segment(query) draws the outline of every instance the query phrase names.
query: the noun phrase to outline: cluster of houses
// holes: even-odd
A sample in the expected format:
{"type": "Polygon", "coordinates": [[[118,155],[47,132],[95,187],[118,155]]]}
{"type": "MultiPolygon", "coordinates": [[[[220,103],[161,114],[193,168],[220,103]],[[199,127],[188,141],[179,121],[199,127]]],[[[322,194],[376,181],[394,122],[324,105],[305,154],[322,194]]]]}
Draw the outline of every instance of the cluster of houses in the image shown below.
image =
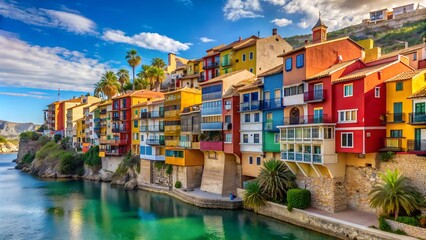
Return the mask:
{"type": "Polygon", "coordinates": [[[293,173],[309,178],[344,178],[346,165],[376,167],[376,154],[382,152],[410,153],[420,155],[426,155],[426,44],[422,44],[410,47],[394,53],[383,55],[370,39],[355,42],[348,37],[327,40],[327,27],[320,19],[312,29],[312,40],[300,48],[292,48],[274,29],[271,36],[263,38],[253,36],[207,50],[204,58],[189,60],[169,54],[165,90],[160,92],[144,90],[130,92],[105,100],[87,96],[51,103],[46,111],[46,122],[49,129],[70,137],[74,146],[85,152],[92,146],[99,145],[101,158],[114,158],[121,157],[129,152],[140,157],[141,167],[140,179],[145,183],[154,183],[154,162],[161,161],[174,166],[173,182],[179,180],[185,189],[199,188],[203,191],[225,195],[235,192],[246,182],[256,178],[264,161],[273,158],[283,160],[293,173]]]}

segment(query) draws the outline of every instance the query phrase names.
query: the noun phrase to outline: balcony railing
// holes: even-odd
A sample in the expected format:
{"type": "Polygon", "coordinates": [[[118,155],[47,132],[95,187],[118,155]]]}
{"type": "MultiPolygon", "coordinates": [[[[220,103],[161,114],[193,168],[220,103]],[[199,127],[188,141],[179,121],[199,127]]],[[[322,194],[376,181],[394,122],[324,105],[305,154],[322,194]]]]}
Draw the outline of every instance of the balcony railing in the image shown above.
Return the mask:
{"type": "Polygon", "coordinates": [[[123,127],[115,128],[113,126],[112,131],[112,132],[116,133],[123,132],[127,132],[128,131],[127,128],[123,127]]]}
{"type": "Polygon", "coordinates": [[[222,92],[220,91],[217,92],[207,93],[202,94],[202,101],[205,102],[203,101],[217,100],[222,99],[222,92]]]}
{"type": "Polygon", "coordinates": [[[307,102],[320,102],[325,100],[326,92],[326,90],[312,90],[314,91],[310,91],[304,92],[304,101],[307,102]]]}
{"type": "Polygon", "coordinates": [[[168,110],[170,111],[165,111],[164,116],[166,118],[175,118],[179,117],[180,111],[181,110],[168,110]]]}
{"type": "Polygon", "coordinates": [[[392,138],[388,137],[390,138],[385,138],[385,150],[388,151],[402,151],[402,138],[392,138]]]}
{"type": "Polygon", "coordinates": [[[420,113],[409,113],[409,124],[426,124],[426,114],[424,113],[418,114],[420,113]]]}
{"type": "Polygon", "coordinates": [[[164,111],[151,111],[150,113],[150,117],[153,118],[159,118],[164,117],[164,111]]]}
{"type": "Polygon", "coordinates": [[[272,109],[281,108],[283,107],[283,103],[282,98],[277,98],[273,99],[269,99],[263,100],[263,109],[265,110],[272,109]]]}
{"type": "Polygon", "coordinates": [[[177,147],[179,143],[179,141],[177,140],[165,140],[165,146],[170,147],[177,147]]]}
{"type": "Polygon", "coordinates": [[[191,144],[191,148],[194,149],[200,149],[200,142],[192,142],[191,144]]]}
{"type": "Polygon", "coordinates": [[[426,151],[426,139],[415,140],[409,139],[411,140],[407,140],[407,150],[410,151],[426,151]]]}
{"type": "Polygon", "coordinates": [[[147,143],[145,144],[152,145],[163,145],[165,144],[165,140],[164,139],[154,138],[148,138],[145,142],[147,143]]]}
{"type": "Polygon", "coordinates": [[[277,126],[283,125],[283,121],[267,121],[265,122],[264,123],[264,129],[265,131],[274,132],[279,132],[279,128],[278,130],[277,126]]]}
{"type": "Polygon", "coordinates": [[[261,110],[262,108],[262,101],[260,100],[255,100],[257,101],[245,102],[240,103],[240,111],[242,112],[246,111],[250,111],[261,110]]]}
{"type": "Polygon", "coordinates": [[[140,116],[141,114],[141,119],[147,119],[151,117],[151,116],[150,112],[141,112],[140,116]]]}
{"type": "Polygon", "coordinates": [[[148,130],[148,126],[144,125],[142,126],[140,126],[140,132],[147,132],[148,130]]]}
{"type": "Polygon", "coordinates": [[[208,64],[203,66],[204,71],[205,70],[208,69],[215,68],[219,67],[219,62],[212,62],[208,64]]]}
{"type": "Polygon", "coordinates": [[[297,152],[291,151],[281,151],[281,159],[287,161],[301,162],[310,163],[323,163],[323,158],[322,154],[306,153],[297,152]]]}
{"type": "Polygon", "coordinates": [[[223,123],[223,130],[232,130],[232,123],[223,123]]]}
{"type": "Polygon", "coordinates": [[[164,125],[148,125],[148,131],[153,132],[163,132],[164,130],[164,125]]]}
{"type": "Polygon", "coordinates": [[[201,131],[206,131],[213,130],[218,131],[222,130],[222,122],[210,122],[206,123],[201,123],[201,131]]]}
{"type": "Polygon", "coordinates": [[[216,107],[218,108],[203,108],[201,111],[201,115],[221,115],[222,113],[222,108],[220,107],[216,107]]]}
{"type": "Polygon", "coordinates": [[[164,131],[166,133],[170,133],[174,134],[175,133],[180,132],[180,125],[171,125],[169,126],[165,126],[164,131]]]}
{"type": "Polygon", "coordinates": [[[232,59],[230,58],[229,57],[227,61],[223,61],[221,62],[221,66],[224,67],[231,66],[232,64],[232,59]]]}
{"type": "Polygon", "coordinates": [[[389,113],[382,115],[383,123],[400,123],[405,122],[405,113],[389,113]]]}
{"type": "Polygon", "coordinates": [[[190,148],[192,147],[191,142],[192,141],[179,141],[179,147],[186,148],[190,148]]]}
{"type": "Polygon", "coordinates": [[[323,114],[322,116],[309,115],[294,117],[288,117],[284,118],[284,125],[289,125],[308,124],[312,124],[327,123],[331,123],[331,120],[327,118],[327,114],[323,114]]]}

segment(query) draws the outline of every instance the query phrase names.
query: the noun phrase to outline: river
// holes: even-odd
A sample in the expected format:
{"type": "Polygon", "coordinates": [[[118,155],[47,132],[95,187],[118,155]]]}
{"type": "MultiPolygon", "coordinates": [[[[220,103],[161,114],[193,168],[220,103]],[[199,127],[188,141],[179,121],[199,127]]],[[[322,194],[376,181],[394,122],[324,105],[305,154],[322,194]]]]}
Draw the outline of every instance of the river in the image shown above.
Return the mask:
{"type": "Polygon", "coordinates": [[[73,180],[52,180],[40,179],[30,175],[14,169],[15,164],[10,161],[16,158],[16,154],[0,154],[0,239],[120,239],[246,239],[266,240],[271,239],[301,239],[305,240],[332,239],[331,237],[243,210],[219,210],[199,208],[185,203],[168,196],[139,190],[129,192],[118,186],[112,186],[107,183],[73,180]]]}

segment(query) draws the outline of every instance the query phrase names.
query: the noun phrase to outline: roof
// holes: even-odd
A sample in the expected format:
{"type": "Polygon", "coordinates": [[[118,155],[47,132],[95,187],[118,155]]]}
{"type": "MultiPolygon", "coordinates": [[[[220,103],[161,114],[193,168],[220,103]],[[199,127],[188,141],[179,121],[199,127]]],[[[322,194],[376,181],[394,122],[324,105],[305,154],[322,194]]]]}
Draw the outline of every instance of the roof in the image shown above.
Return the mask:
{"type": "Polygon", "coordinates": [[[346,75],[332,81],[334,82],[331,83],[335,83],[347,81],[360,79],[365,77],[371,74],[379,71],[387,67],[399,62],[400,61],[395,61],[391,62],[388,62],[381,64],[370,66],[365,67],[361,69],[354,71],[346,75]]]}
{"type": "Polygon", "coordinates": [[[240,49],[244,47],[247,47],[249,43],[252,43],[251,39],[252,40],[256,40],[260,38],[258,37],[253,35],[249,37],[244,39],[235,41],[221,48],[217,49],[218,52],[233,48],[237,48],[240,49]]]}
{"type": "Polygon", "coordinates": [[[244,69],[241,70],[235,71],[228,73],[220,75],[219,76],[204,82],[199,83],[200,86],[203,86],[204,85],[213,83],[221,81],[231,76],[244,71],[248,71],[244,69]]]}
{"type": "Polygon", "coordinates": [[[321,26],[327,28],[328,28],[322,21],[320,17],[319,18],[317,22],[313,28],[311,29],[314,29],[321,26]]]}
{"type": "Polygon", "coordinates": [[[258,75],[258,77],[264,77],[277,74],[283,72],[283,68],[284,64],[281,64],[277,66],[268,70],[263,73],[258,75]]]}
{"type": "Polygon", "coordinates": [[[132,105],[131,108],[133,108],[137,107],[146,106],[148,102],[146,101],[144,102],[132,105]]]}
{"type": "Polygon", "coordinates": [[[424,86],[424,87],[410,96],[409,95],[408,99],[419,98],[426,98],[426,86],[424,86]]]}
{"type": "Polygon", "coordinates": [[[422,73],[426,73],[426,69],[415,69],[417,70],[403,72],[385,81],[387,84],[387,82],[391,82],[400,81],[409,80],[418,75],[422,73]]]}
{"type": "Polygon", "coordinates": [[[222,98],[228,98],[234,96],[238,96],[239,94],[239,88],[246,86],[248,84],[254,83],[253,82],[253,78],[248,78],[250,79],[243,80],[239,82],[238,83],[233,85],[223,94],[222,98]]]}
{"type": "Polygon", "coordinates": [[[79,104],[74,106],[67,109],[68,110],[80,107],[84,107],[88,104],[84,103],[81,103],[83,104],[79,104]]]}
{"type": "Polygon", "coordinates": [[[249,90],[260,87],[261,86],[263,86],[262,80],[260,79],[258,79],[256,80],[250,84],[248,84],[238,89],[238,91],[244,91],[249,90]]]}
{"type": "Polygon", "coordinates": [[[192,74],[184,76],[178,79],[181,79],[179,80],[187,79],[198,78],[200,75],[200,73],[196,73],[198,74],[192,74]]]}
{"type": "Polygon", "coordinates": [[[105,100],[107,101],[103,101],[99,103],[99,107],[104,106],[106,106],[112,104],[112,101],[110,100],[105,100]]]}
{"type": "Polygon", "coordinates": [[[393,52],[387,54],[383,54],[379,59],[392,57],[393,56],[398,55],[402,55],[411,53],[422,48],[426,47],[426,43],[421,43],[423,44],[414,45],[410,47],[397,50],[393,52]]]}
{"type": "Polygon", "coordinates": [[[307,78],[305,81],[309,81],[311,80],[318,79],[329,76],[333,73],[342,69],[345,67],[350,65],[354,63],[360,59],[352,59],[354,60],[345,61],[335,64],[324,70],[312,76],[307,78]]]}
{"type": "Polygon", "coordinates": [[[355,44],[357,46],[361,49],[365,49],[363,47],[349,37],[347,36],[345,37],[339,38],[322,42],[311,44],[306,45],[292,50],[288,52],[284,53],[280,55],[277,56],[280,57],[284,57],[293,53],[309,48],[324,44],[326,44],[330,43],[344,40],[348,40],[355,44]]]}
{"type": "Polygon", "coordinates": [[[159,100],[149,101],[147,105],[152,105],[164,103],[164,99],[157,99],[159,100]]]}
{"type": "Polygon", "coordinates": [[[137,97],[154,98],[160,98],[164,97],[164,93],[152,91],[146,90],[139,90],[131,92],[118,96],[111,98],[114,99],[118,99],[126,97],[137,97]]]}
{"type": "Polygon", "coordinates": [[[201,91],[194,88],[191,88],[187,86],[184,87],[173,91],[172,91],[165,93],[168,94],[173,94],[178,92],[182,92],[197,93],[201,94],[201,91]]]}

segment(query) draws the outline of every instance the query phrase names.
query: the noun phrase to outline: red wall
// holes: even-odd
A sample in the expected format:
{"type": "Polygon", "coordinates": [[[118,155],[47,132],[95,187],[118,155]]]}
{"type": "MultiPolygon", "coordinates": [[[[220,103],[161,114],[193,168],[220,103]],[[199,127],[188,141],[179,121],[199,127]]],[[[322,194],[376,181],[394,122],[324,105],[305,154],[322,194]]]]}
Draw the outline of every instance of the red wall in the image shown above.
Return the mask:
{"type": "Polygon", "coordinates": [[[337,130],[336,129],[335,134],[336,152],[347,153],[362,153],[363,151],[363,131],[361,130],[337,130]],[[341,133],[345,133],[347,132],[351,132],[354,134],[353,145],[355,147],[351,148],[342,148],[341,145],[341,133]]]}
{"type": "Polygon", "coordinates": [[[225,120],[225,115],[231,115],[232,129],[231,131],[223,131],[224,137],[226,133],[232,132],[232,144],[224,143],[224,152],[227,153],[231,153],[236,155],[240,157],[241,159],[240,144],[239,146],[240,140],[240,114],[238,110],[240,97],[239,96],[234,96],[231,98],[225,98],[223,99],[222,110],[222,117],[224,122],[225,120]],[[225,101],[227,100],[231,100],[232,102],[232,107],[230,110],[226,110],[225,107],[225,101]]]}

